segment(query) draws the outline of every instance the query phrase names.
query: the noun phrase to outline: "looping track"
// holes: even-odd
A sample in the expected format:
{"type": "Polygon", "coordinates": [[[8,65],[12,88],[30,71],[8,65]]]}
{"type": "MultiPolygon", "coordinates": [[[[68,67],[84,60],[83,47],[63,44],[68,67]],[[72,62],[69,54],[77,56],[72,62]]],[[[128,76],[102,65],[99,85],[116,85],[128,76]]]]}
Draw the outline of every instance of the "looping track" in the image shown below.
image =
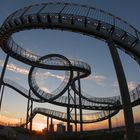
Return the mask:
{"type": "MultiPolygon", "coordinates": [[[[111,38],[115,44],[114,46],[120,48],[128,54],[135,60],[140,64],[140,34],[134,27],[130,25],[125,21],[113,15],[102,10],[87,6],[83,5],[64,3],[46,3],[44,4],[34,5],[20,9],[11,14],[5,21],[0,29],[0,46],[7,54],[16,59],[32,66],[29,75],[29,84],[33,92],[31,99],[38,102],[49,102],[57,105],[66,106],[68,105],[68,100],[66,96],[62,96],[70,85],[72,90],[79,94],[76,87],[74,83],[78,79],[72,72],[80,72],[80,78],[83,78],[87,76],[92,72],[89,65],[83,62],[68,59],[62,55],[54,54],[49,55],[42,57],[32,53],[18,45],[11,37],[13,33],[18,32],[23,30],[38,29],[40,28],[45,29],[47,28],[54,29],[66,30],[76,32],[95,37],[102,40],[106,42],[111,38]],[[67,71],[62,85],[52,95],[41,90],[36,83],[35,76],[37,68],[50,69],[60,70],[67,71]]],[[[96,119],[91,118],[90,120],[83,120],[83,122],[94,122],[103,120],[107,118],[116,114],[122,108],[122,104],[121,100],[119,96],[115,97],[101,98],[89,97],[82,92],[82,109],[99,110],[113,110],[109,113],[100,113],[103,114],[99,117],[96,117],[96,119]]],[[[15,84],[8,80],[3,80],[3,84],[8,86],[12,88],[20,93],[24,96],[29,98],[26,92],[28,92],[19,86],[14,86],[15,84]]],[[[44,112],[44,115],[49,115],[55,118],[62,120],[67,120],[67,118],[58,115],[50,114],[48,109],[34,109],[34,114],[44,112]]],[[[140,97],[139,94],[139,90],[137,90],[134,95],[132,91],[131,102],[133,106],[139,104],[140,97]]],[[[70,107],[79,107],[79,105],[71,101],[70,107]]],[[[60,114],[54,110],[56,114],[60,114]]],[[[139,89],[139,85],[138,87],[135,89],[139,89]]]]}

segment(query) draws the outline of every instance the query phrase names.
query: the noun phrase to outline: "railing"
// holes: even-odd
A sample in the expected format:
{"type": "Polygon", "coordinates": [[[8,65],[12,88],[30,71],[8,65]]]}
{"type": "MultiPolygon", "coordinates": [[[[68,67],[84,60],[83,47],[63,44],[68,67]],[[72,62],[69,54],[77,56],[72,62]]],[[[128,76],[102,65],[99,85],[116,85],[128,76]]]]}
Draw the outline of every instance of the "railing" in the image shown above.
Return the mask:
{"type": "MultiPolygon", "coordinates": [[[[104,98],[101,98],[101,103],[100,102],[96,103],[98,101],[100,101],[100,98],[90,96],[90,99],[94,98],[92,99],[96,101],[95,103],[94,103],[90,101],[88,101],[83,98],[82,99],[82,105],[86,107],[87,106],[91,107],[94,106],[98,106],[102,107],[106,106],[106,107],[109,105],[102,104],[102,102],[108,103],[111,100],[116,101],[120,101],[121,106],[122,104],[122,102],[120,96],[106,97],[104,101],[104,98]],[[95,100],[98,99],[97,101],[95,100]],[[108,99],[109,101],[106,100],[108,99]]],[[[27,98],[29,95],[29,91],[21,86],[15,82],[9,79],[4,79],[3,81],[5,84],[10,85],[10,86],[16,88],[14,89],[18,89],[18,91],[21,91],[27,98]]],[[[140,86],[139,84],[136,88],[131,91],[130,90],[130,95],[131,103],[136,102],[134,101],[140,100],[140,86]]],[[[66,96],[62,96],[57,99],[54,101],[64,104],[68,104],[68,98],[66,96]]],[[[34,95],[34,92],[33,94],[32,92],[31,97],[36,100],[40,100],[42,103],[41,99],[34,95]]],[[[79,102],[79,98],[76,98],[76,103],[78,106],[79,102]]],[[[75,104],[72,99],[70,102],[71,104],[75,104]]],[[[51,95],[49,95],[47,96],[51,97],[51,95]]],[[[88,95],[87,98],[89,97],[88,95]]]]}
{"type": "MultiPolygon", "coordinates": [[[[3,25],[10,21],[14,25],[16,21],[16,23],[20,23],[19,19],[22,17],[26,20],[28,19],[26,17],[30,15],[32,20],[35,22],[37,19],[36,20],[36,15],[39,15],[45,18],[47,17],[44,15],[48,14],[52,15],[52,19],[54,13],[54,18],[58,19],[60,18],[56,15],[55,14],[57,13],[59,15],[74,15],[74,17],[79,16],[79,21],[83,22],[81,17],[85,17],[93,19],[95,19],[98,21],[102,21],[109,24],[124,30],[125,31],[131,34],[136,37],[140,37],[140,33],[131,25],[124,20],[112,14],[100,9],[92,7],[89,7],[85,5],[74,4],[70,3],[43,3],[45,4],[34,5],[18,10],[9,16],[6,20],[3,25]]],[[[62,21],[67,18],[65,17],[66,16],[62,17],[62,21]]],[[[87,23],[90,23],[90,20],[88,20],[87,23]]]]}
{"type": "MultiPolygon", "coordinates": [[[[6,85],[14,88],[14,91],[16,88],[18,92],[22,93],[22,95],[26,96],[24,97],[29,97],[29,90],[28,90],[22,86],[15,82],[9,79],[4,78],[3,81],[5,85],[6,83],[6,85]]],[[[39,99],[41,103],[42,101],[42,100],[36,96],[35,95],[31,90],[31,98],[35,100],[35,101],[39,101],[39,99]]]]}
{"type": "MultiPolygon", "coordinates": [[[[115,111],[114,110],[110,111],[105,111],[90,113],[84,113],[83,116],[83,123],[91,123],[107,119],[109,117],[112,115],[116,114],[118,111],[119,110],[115,111]]],[[[31,115],[29,120],[31,119],[37,114],[37,113],[42,114],[48,116],[52,116],[50,117],[58,119],[60,120],[67,121],[67,113],[54,110],[43,108],[36,107],[36,109],[35,107],[32,114],[32,118],[31,117],[31,115]]],[[[71,120],[69,121],[74,122],[78,122],[79,124],[80,120],[80,116],[81,115],[77,114],[77,120],[75,120],[75,114],[71,114],[71,120]]]]}
{"type": "MultiPolygon", "coordinates": [[[[77,32],[85,33],[89,35],[93,35],[102,39],[107,40],[110,35],[115,42],[119,44],[121,49],[123,49],[140,64],[140,53],[139,49],[140,45],[139,43],[140,37],[140,32],[136,30],[133,26],[129,24],[125,21],[120,18],[113,15],[112,14],[96,8],[82,5],[65,3],[45,3],[47,4],[34,5],[18,10],[9,16],[3,24],[0,30],[1,44],[3,50],[9,49],[10,54],[14,57],[20,58],[21,61],[26,61],[25,63],[29,62],[30,64],[35,63],[47,64],[54,66],[69,66],[69,64],[57,58],[55,58],[52,60],[39,62],[40,56],[37,55],[22,48],[12,40],[13,39],[8,37],[12,34],[8,29],[16,29],[20,25],[31,25],[31,23],[37,23],[36,25],[39,29],[39,27],[44,28],[44,23],[50,24],[56,28],[61,28],[57,25],[65,25],[65,28],[69,30],[73,30],[77,32]],[[7,38],[9,38],[7,43],[6,41],[7,38]],[[7,44],[5,47],[5,42],[7,44]]],[[[101,105],[101,103],[115,102],[120,101],[121,105],[122,103],[120,96],[113,96],[115,97],[101,98],[91,97],[89,98],[96,103],[94,103],[88,100],[82,99],[82,104],[88,106],[94,106],[94,105],[102,107],[106,105],[101,105]]],[[[90,72],[91,70],[89,65],[83,62],[72,60],[70,61],[73,67],[77,67],[81,69],[86,70],[90,72]]],[[[130,97],[132,103],[140,99],[140,86],[139,86],[130,93],[130,97]]],[[[50,98],[52,96],[49,94],[45,94],[36,84],[35,78],[33,74],[33,78],[32,82],[35,86],[35,90],[40,93],[38,94],[44,95],[44,94],[50,98]]],[[[54,95],[61,92],[62,87],[66,86],[66,81],[68,77],[66,75],[66,79],[59,88],[54,91],[54,95]]],[[[66,96],[56,100],[64,103],[68,102],[66,96]]],[[[11,82],[9,82],[9,86],[11,84],[18,87],[20,91],[21,91],[27,96],[26,90],[24,90],[11,82]]],[[[104,112],[100,114],[103,117],[107,112],[104,112]]],[[[82,92],[83,97],[85,96],[82,92]]],[[[34,28],[30,26],[29,28],[34,28]]],[[[49,111],[52,113],[54,111],[49,111]]],[[[86,97],[90,97],[86,95],[86,97]]],[[[21,28],[22,31],[25,27],[23,29],[21,28]]],[[[60,27],[63,28],[63,26],[60,27]]]]}

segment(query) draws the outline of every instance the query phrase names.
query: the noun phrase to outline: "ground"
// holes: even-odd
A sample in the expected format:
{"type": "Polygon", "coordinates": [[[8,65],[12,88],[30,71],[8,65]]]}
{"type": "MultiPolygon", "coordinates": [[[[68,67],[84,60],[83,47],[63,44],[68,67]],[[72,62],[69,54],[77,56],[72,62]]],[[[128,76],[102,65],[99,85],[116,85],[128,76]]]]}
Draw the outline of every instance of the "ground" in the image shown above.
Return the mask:
{"type": "MultiPolygon", "coordinates": [[[[107,131],[97,131],[95,132],[93,131],[81,133],[67,133],[63,134],[53,133],[46,134],[35,132],[30,133],[30,132],[23,128],[15,127],[4,126],[0,126],[0,140],[70,140],[74,139],[79,140],[94,140],[124,140],[124,131],[115,132],[111,132],[111,133],[107,131]]],[[[135,140],[140,140],[140,132],[137,132],[137,139],[135,140]]]]}

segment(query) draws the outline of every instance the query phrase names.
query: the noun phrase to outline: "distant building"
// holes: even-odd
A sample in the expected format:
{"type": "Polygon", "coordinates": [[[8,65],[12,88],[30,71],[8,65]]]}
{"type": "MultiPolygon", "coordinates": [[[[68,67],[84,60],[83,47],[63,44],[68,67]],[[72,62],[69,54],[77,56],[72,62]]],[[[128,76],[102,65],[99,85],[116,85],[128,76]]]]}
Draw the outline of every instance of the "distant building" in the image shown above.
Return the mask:
{"type": "Polygon", "coordinates": [[[58,124],[57,125],[57,132],[63,134],[66,130],[66,126],[61,123],[60,123],[58,124]]]}
{"type": "Polygon", "coordinates": [[[50,124],[49,127],[49,132],[54,132],[54,124],[50,124]]]}
{"type": "Polygon", "coordinates": [[[42,132],[45,134],[49,133],[48,132],[47,128],[43,128],[45,129],[42,129],[42,132]]]}
{"type": "Polygon", "coordinates": [[[70,125],[70,130],[68,131],[72,132],[73,130],[73,125],[70,125]]]}

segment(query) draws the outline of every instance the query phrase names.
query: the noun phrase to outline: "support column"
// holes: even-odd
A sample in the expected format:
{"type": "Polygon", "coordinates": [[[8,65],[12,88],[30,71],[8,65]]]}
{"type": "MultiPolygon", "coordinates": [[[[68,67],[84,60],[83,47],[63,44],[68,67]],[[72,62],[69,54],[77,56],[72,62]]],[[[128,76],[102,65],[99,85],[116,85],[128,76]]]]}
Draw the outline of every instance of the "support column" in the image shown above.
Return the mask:
{"type": "Polygon", "coordinates": [[[70,130],[70,105],[69,107],[70,103],[70,89],[68,87],[68,100],[67,113],[67,132],[71,131],[70,130]]]}
{"type": "Polygon", "coordinates": [[[22,125],[22,118],[20,118],[20,128],[22,125]]]}
{"type": "MultiPolygon", "coordinates": [[[[0,80],[0,92],[1,90],[2,85],[3,83],[3,79],[6,71],[7,63],[8,65],[9,55],[7,55],[5,60],[4,64],[1,75],[0,80]]],[[[1,96],[0,99],[1,97],[0,102],[0,110],[1,112],[1,107],[3,96],[3,92],[1,92],[1,96]]],[[[2,91],[3,91],[3,90],[2,89],[2,91]]]]}
{"type": "Polygon", "coordinates": [[[108,118],[109,129],[110,133],[112,130],[112,124],[111,117],[108,118]]]}
{"type": "Polygon", "coordinates": [[[112,123],[111,118],[110,116],[108,120],[109,126],[109,130],[111,133],[112,129],[112,123]]]}
{"type": "MultiPolygon", "coordinates": [[[[77,132],[77,121],[76,123],[77,119],[77,110],[76,106],[75,107],[75,132],[77,132]]],[[[76,93],[74,91],[74,97],[75,105],[76,105],[76,93]]]]}
{"type": "MultiPolygon", "coordinates": [[[[112,129],[112,123],[110,115],[108,119],[109,130],[111,133],[112,129]]],[[[110,114],[110,109],[109,111],[109,116],[110,114]]]]}
{"type": "Polygon", "coordinates": [[[47,133],[49,130],[49,117],[47,117],[47,133]]]}
{"type": "Polygon", "coordinates": [[[27,108],[26,119],[26,129],[28,129],[28,124],[30,121],[30,128],[29,128],[31,132],[32,128],[32,112],[33,106],[33,102],[31,98],[31,90],[29,90],[29,95],[27,104],[27,108]],[[29,117],[30,117],[30,118],[29,119],[29,117]]]}
{"type": "MultiPolygon", "coordinates": [[[[28,125],[29,115],[29,108],[30,98],[28,98],[27,106],[26,119],[26,129],[28,129],[28,125]]],[[[30,95],[30,90],[29,92],[29,97],[30,95]]]]}
{"type": "Polygon", "coordinates": [[[30,131],[32,131],[32,126],[33,120],[32,116],[33,118],[32,114],[33,108],[33,101],[31,100],[30,113],[30,131]]]}
{"type": "Polygon", "coordinates": [[[82,112],[82,107],[81,94],[81,87],[80,78],[80,74],[78,70],[77,74],[78,78],[78,83],[79,97],[79,104],[80,118],[80,132],[83,132],[83,125],[82,112]]]}
{"type": "Polygon", "coordinates": [[[4,85],[3,84],[1,91],[0,104],[0,110],[1,112],[1,108],[3,97],[4,89],[4,85]]]}
{"type": "Polygon", "coordinates": [[[113,41],[109,41],[108,44],[112,58],[114,65],[118,81],[121,95],[123,106],[124,114],[125,124],[126,130],[127,140],[135,140],[135,133],[134,122],[132,109],[129,93],[128,87],[125,75],[121,61],[117,50],[115,46],[113,41]]]}
{"type": "Polygon", "coordinates": [[[50,132],[53,133],[53,118],[51,116],[51,128],[50,132]]]}

